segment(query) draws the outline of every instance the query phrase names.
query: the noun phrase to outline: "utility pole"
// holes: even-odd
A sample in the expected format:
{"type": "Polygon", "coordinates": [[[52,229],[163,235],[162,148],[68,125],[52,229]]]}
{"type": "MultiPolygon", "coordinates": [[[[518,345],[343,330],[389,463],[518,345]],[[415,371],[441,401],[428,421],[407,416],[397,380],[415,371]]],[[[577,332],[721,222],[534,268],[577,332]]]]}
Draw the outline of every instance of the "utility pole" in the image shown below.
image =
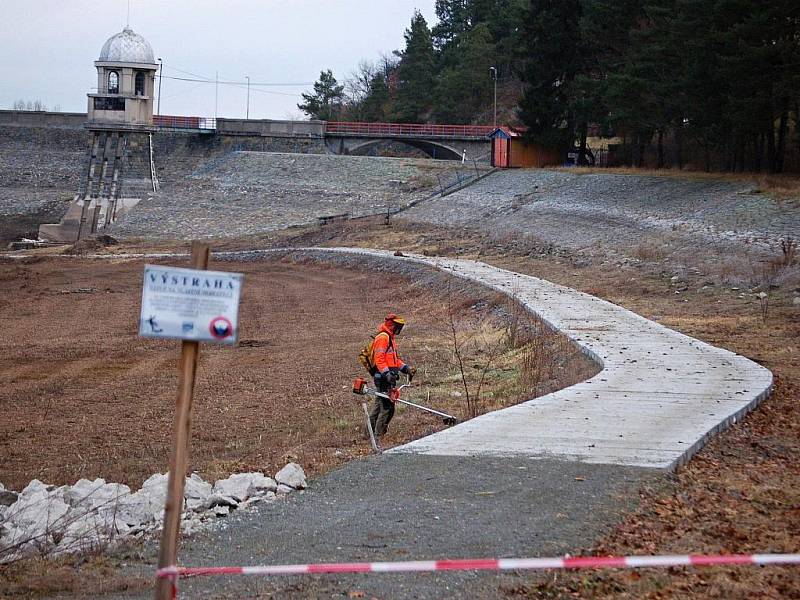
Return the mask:
{"type": "Polygon", "coordinates": [[[489,68],[491,74],[494,81],[494,96],[493,125],[495,129],[497,126],[497,79],[498,73],[496,67],[493,66],[489,68]]]}
{"type": "Polygon", "coordinates": [[[218,71],[216,71],[215,74],[215,121],[218,117],[218,94],[219,78],[218,71]]]}
{"type": "Polygon", "coordinates": [[[249,119],[249,108],[250,88],[250,78],[249,76],[245,76],[247,81],[247,104],[246,115],[246,119],[249,119]]]}
{"type": "Polygon", "coordinates": [[[163,75],[163,62],[162,58],[158,58],[159,66],[160,64],[159,71],[159,79],[158,96],[157,111],[157,115],[160,116],[161,91],[163,75]]]}

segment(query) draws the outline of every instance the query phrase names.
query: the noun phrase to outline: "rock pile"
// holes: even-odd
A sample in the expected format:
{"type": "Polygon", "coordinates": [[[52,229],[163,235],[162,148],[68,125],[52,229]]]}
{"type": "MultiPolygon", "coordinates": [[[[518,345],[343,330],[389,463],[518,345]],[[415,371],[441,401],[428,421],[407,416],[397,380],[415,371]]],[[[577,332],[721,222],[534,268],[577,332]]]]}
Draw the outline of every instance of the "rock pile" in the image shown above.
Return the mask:
{"type": "MultiPolygon", "coordinates": [[[[19,493],[8,490],[0,483],[0,564],[33,555],[42,556],[101,550],[131,536],[138,536],[161,527],[167,488],[167,474],[153,474],[136,493],[124,484],[109,483],[100,478],[93,480],[81,479],[72,486],[49,486],[35,479],[19,493]]],[[[290,462],[272,478],[258,472],[235,474],[211,484],[193,473],[185,482],[182,530],[187,535],[203,528],[210,519],[227,515],[231,510],[306,488],[306,476],[301,466],[290,462]]]]}

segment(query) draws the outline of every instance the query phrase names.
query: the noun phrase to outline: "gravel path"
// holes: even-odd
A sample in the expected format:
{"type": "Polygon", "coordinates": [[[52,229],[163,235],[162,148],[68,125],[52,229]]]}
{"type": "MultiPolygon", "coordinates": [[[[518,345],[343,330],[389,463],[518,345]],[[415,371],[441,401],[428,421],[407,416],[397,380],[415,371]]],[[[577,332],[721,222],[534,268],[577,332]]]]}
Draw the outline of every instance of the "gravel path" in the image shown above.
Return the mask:
{"type": "MultiPolygon", "coordinates": [[[[344,561],[412,560],[417,559],[544,556],[576,552],[588,546],[637,500],[636,489],[655,480],[655,471],[544,460],[384,455],[354,462],[313,481],[307,492],[230,517],[225,527],[184,542],[179,554],[182,565],[238,565],[344,561]]],[[[500,583],[514,584],[515,574],[477,573],[439,573],[394,575],[330,576],[272,579],[251,577],[194,579],[182,582],[180,597],[214,599],[352,597],[409,599],[470,598],[497,598],[500,583]],[[348,596],[358,590],[366,596],[348,596]]],[[[149,551],[150,565],[130,570],[136,574],[152,572],[156,553],[149,551]]],[[[110,596],[114,598],[150,598],[150,592],[110,596]]]]}

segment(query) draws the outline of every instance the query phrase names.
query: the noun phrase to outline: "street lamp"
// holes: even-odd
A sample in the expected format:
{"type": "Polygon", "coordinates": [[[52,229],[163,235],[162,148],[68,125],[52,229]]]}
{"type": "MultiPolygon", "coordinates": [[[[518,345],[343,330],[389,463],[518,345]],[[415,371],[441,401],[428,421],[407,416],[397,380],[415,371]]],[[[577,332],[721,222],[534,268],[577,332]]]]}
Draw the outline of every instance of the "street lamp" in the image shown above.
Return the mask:
{"type": "Polygon", "coordinates": [[[492,65],[489,69],[494,82],[494,96],[493,125],[495,129],[497,126],[497,86],[498,72],[496,67],[492,65]]]}
{"type": "Polygon", "coordinates": [[[246,119],[249,119],[249,109],[250,87],[250,78],[249,76],[245,76],[245,77],[247,81],[247,102],[246,115],[246,119]]]}
{"type": "Polygon", "coordinates": [[[158,98],[157,115],[160,116],[161,89],[161,87],[163,76],[163,62],[162,58],[158,58],[159,64],[160,65],[159,70],[159,79],[158,98]]]}

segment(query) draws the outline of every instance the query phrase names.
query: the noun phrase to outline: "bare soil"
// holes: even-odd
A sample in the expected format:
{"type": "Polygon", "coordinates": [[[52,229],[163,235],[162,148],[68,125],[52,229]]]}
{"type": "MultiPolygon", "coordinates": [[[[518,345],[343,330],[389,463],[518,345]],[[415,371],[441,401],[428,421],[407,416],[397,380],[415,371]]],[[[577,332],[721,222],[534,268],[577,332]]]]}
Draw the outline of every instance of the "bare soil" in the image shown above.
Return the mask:
{"type": "MultiPolygon", "coordinates": [[[[258,470],[273,474],[288,461],[297,461],[313,476],[370,451],[362,431],[364,419],[361,403],[350,391],[352,378],[366,374],[355,357],[389,310],[404,314],[410,323],[399,340],[401,355],[420,370],[410,397],[461,417],[468,416],[462,381],[454,363],[450,316],[466,359],[473,411],[483,412],[586,379],[596,368],[560,337],[544,333],[538,338],[558,360],[546,362],[546,370],[532,376],[527,346],[508,343],[508,326],[539,332],[533,319],[522,324],[508,300],[492,294],[422,288],[411,279],[315,264],[262,262],[211,267],[245,272],[238,348],[202,346],[195,397],[190,468],[211,481],[236,471],[258,470]],[[476,404],[477,378],[487,376],[476,404]]],[[[0,318],[6,327],[0,345],[0,480],[10,489],[21,489],[34,477],[51,484],[70,484],[82,477],[101,477],[137,488],[151,473],[166,471],[177,385],[178,342],[142,339],[136,336],[143,262],[44,256],[28,260],[0,262],[0,318]]],[[[387,447],[429,434],[445,425],[422,412],[400,409],[384,442],[387,447]]]]}

